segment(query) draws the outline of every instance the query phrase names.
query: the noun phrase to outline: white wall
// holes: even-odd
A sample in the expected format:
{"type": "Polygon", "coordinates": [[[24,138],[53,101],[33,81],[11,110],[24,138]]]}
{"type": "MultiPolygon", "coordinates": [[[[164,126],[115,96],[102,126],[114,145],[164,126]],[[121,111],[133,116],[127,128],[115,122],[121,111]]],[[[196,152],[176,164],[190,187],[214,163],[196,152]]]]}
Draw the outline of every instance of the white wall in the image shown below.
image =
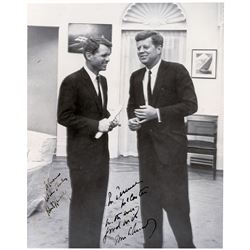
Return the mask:
{"type": "MultiPolygon", "coordinates": [[[[83,60],[82,55],[67,53],[68,31],[68,23],[95,23],[112,24],[112,38],[113,48],[110,62],[106,72],[101,72],[108,78],[109,88],[109,105],[112,110],[119,102],[119,90],[120,68],[122,58],[120,58],[121,44],[121,22],[122,16],[129,3],[105,4],[32,4],[28,5],[28,25],[49,26],[59,26],[59,47],[58,70],[58,90],[64,77],[81,67],[83,60]]],[[[219,29],[217,25],[218,18],[217,11],[217,3],[183,3],[182,5],[186,13],[187,19],[187,68],[191,70],[191,49],[209,48],[218,49],[218,67],[216,79],[193,79],[198,97],[199,103],[199,108],[198,113],[215,114],[219,115],[218,142],[218,168],[222,170],[223,166],[222,156],[223,154],[223,144],[223,88],[221,43],[219,29]]],[[[65,142],[66,136],[65,129],[59,125],[57,130],[58,138],[58,142],[57,155],[65,155],[65,142]]],[[[118,140],[117,129],[110,134],[110,151],[111,157],[117,157],[118,140]]]]}
{"type": "Polygon", "coordinates": [[[58,27],[39,27],[29,26],[28,29],[28,73],[28,77],[27,92],[28,96],[27,105],[27,116],[28,114],[27,125],[28,129],[49,134],[56,135],[57,126],[55,122],[56,118],[56,106],[57,80],[57,71],[58,63],[57,59],[58,55],[58,27]]]}
{"type": "Polygon", "coordinates": [[[186,65],[191,73],[191,55],[192,49],[217,49],[217,75],[216,79],[201,79],[193,78],[194,83],[198,99],[198,114],[205,114],[218,115],[218,134],[217,167],[219,169],[223,169],[223,119],[224,121],[223,112],[223,105],[224,101],[223,92],[223,44],[220,27],[218,25],[218,4],[214,3],[204,3],[194,4],[183,3],[182,5],[186,12],[187,18],[187,63],[186,65]]]}

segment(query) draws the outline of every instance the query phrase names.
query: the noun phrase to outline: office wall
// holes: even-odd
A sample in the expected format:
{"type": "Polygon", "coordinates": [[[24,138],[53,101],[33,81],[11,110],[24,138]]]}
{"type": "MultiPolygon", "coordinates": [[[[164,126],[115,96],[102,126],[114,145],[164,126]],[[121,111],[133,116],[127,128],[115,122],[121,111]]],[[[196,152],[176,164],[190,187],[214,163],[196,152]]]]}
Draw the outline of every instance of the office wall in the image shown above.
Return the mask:
{"type": "Polygon", "coordinates": [[[27,119],[28,129],[49,134],[56,135],[57,126],[55,121],[56,121],[57,86],[58,46],[58,28],[54,27],[40,27],[28,26],[28,75],[27,98],[28,96],[27,105],[27,112],[28,116],[27,119]]]}

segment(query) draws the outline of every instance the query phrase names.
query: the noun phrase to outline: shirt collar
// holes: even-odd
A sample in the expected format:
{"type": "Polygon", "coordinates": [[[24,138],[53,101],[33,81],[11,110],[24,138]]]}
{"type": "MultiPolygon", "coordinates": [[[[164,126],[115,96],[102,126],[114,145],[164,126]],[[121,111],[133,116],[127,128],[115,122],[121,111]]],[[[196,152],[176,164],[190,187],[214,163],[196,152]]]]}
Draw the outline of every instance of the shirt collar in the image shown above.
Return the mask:
{"type": "MultiPolygon", "coordinates": [[[[152,74],[157,74],[160,64],[162,60],[160,59],[157,64],[153,66],[154,67],[150,69],[151,73],[152,71],[152,74]]],[[[148,68],[146,68],[147,73],[149,70],[148,68]]]]}
{"type": "Polygon", "coordinates": [[[90,70],[89,69],[86,64],[86,63],[85,61],[85,66],[84,67],[86,71],[90,77],[93,83],[96,79],[97,75],[95,74],[90,70]]]}

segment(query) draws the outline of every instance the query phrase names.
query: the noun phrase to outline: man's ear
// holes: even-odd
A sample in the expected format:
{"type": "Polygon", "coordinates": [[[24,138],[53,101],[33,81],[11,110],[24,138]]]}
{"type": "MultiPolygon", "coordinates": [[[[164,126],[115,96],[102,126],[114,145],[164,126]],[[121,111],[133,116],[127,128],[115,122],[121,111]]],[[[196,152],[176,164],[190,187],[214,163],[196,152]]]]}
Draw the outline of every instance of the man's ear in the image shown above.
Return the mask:
{"type": "Polygon", "coordinates": [[[157,50],[159,53],[160,55],[162,52],[162,46],[160,44],[157,48],[157,50]]]}
{"type": "Polygon", "coordinates": [[[93,55],[89,52],[86,52],[85,55],[87,60],[90,60],[91,59],[93,55]]]}

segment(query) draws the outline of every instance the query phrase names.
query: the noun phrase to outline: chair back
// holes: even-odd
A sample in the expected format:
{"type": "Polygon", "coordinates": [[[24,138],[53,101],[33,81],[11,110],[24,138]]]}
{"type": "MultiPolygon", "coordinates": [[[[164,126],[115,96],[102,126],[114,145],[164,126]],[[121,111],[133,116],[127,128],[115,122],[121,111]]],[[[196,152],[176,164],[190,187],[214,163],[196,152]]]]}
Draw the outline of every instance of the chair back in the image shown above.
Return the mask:
{"type": "Polygon", "coordinates": [[[208,115],[194,115],[186,117],[186,124],[188,143],[188,153],[194,154],[190,158],[190,164],[191,166],[195,164],[202,165],[208,165],[212,166],[213,172],[213,177],[214,181],[216,178],[217,146],[217,124],[218,116],[208,115]],[[208,159],[205,155],[209,155],[213,157],[212,159],[208,159]],[[200,155],[202,156],[197,156],[197,154],[200,155]]]}
{"type": "Polygon", "coordinates": [[[189,140],[198,140],[202,141],[202,140],[211,142],[215,144],[216,146],[217,140],[217,124],[218,116],[206,115],[192,115],[187,117],[187,135],[189,140]]]}

